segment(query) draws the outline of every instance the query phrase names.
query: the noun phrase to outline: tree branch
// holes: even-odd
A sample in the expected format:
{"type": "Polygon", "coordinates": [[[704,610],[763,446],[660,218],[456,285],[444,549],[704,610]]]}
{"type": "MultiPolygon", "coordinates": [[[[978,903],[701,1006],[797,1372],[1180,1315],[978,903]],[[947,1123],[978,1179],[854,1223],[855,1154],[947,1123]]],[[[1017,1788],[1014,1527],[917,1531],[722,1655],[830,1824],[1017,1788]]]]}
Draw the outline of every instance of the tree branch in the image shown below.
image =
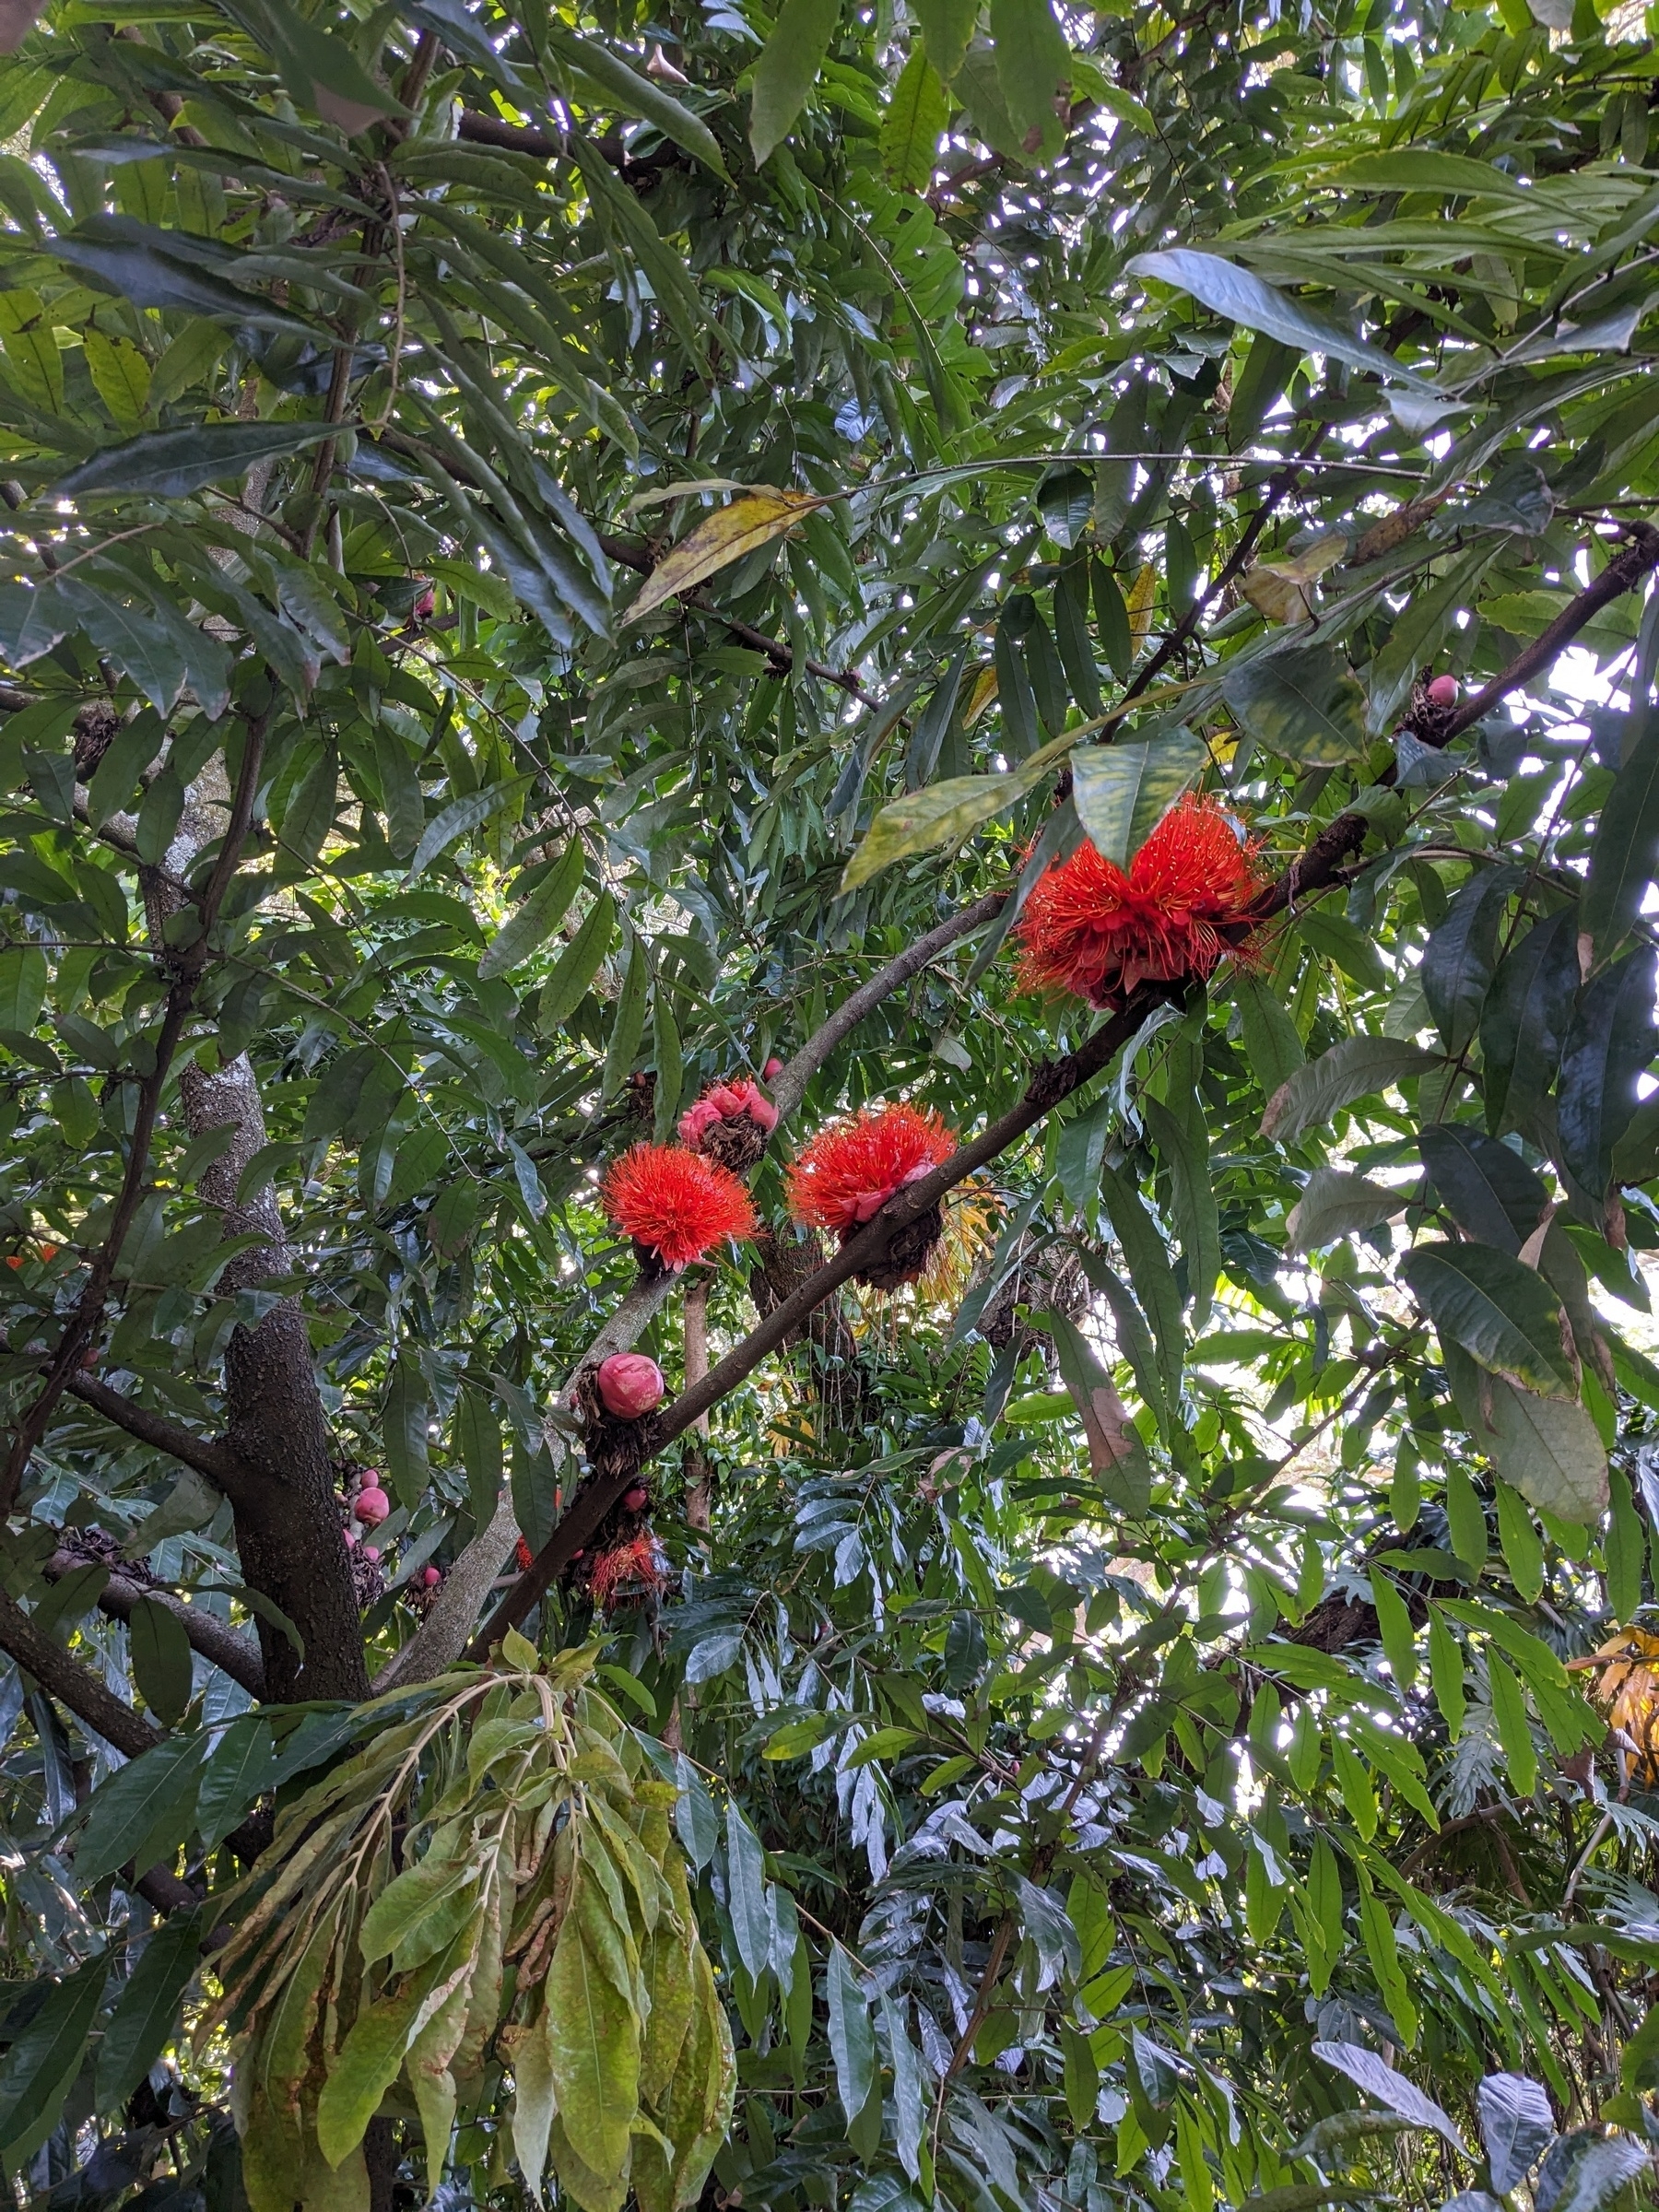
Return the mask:
{"type": "MultiPolygon", "coordinates": [[[[701,1380],[682,1393],[657,1418],[653,1453],[690,1428],[788,1337],[823,1300],[855,1274],[881,1258],[893,1237],[1041,1122],[1055,1106],[1103,1071],[1153,1008],[1171,996],[1171,985],[1145,986],[1065,1060],[1038,1066],[1022,1099],[928,1176],[903,1192],[781,1303],[701,1380]]],[[[580,1488],[532,1565],[504,1594],[494,1614],[468,1648],[468,1656],[480,1660],[529,1612],[638,1476],[627,1469],[606,1480],[591,1477],[580,1488]]],[[[1287,871],[1300,893],[1317,887],[1316,878],[1336,865],[1330,850],[1314,846],[1287,871]]]]}
{"type": "MultiPolygon", "coordinates": [[[[169,1590],[113,1569],[98,1602],[100,1610],[116,1619],[127,1620],[141,1599],[153,1599],[179,1619],[190,1646],[258,1699],[264,1697],[265,1685],[263,1659],[256,1644],[205,1608],[185,1603],[169,1590]]],[[[66,1548],[53,1554],[43,1571],[53,1581],[88,1561],[78,1553],[66,1548]]]]}
{"type": "Polygon", "coordinates": [[[65,1386],[66,1394],[79,1399],[132,1437],[162,1452],[207,1477],[229,1495],[246,1473],[234,1453],[219,1441],[201,1437],[146,1407],[83,1371],[70,1376],[65,1386]]]}
{"type": "Polygon", "coordinates": [[[0,1645],[51,1694],[96,1734],[128,1758],[135,1758],[162,1741],[161,1731],[111,1692],[101,1678],[49,1638],[8,1594],[0,1590],[0,1645]]]}

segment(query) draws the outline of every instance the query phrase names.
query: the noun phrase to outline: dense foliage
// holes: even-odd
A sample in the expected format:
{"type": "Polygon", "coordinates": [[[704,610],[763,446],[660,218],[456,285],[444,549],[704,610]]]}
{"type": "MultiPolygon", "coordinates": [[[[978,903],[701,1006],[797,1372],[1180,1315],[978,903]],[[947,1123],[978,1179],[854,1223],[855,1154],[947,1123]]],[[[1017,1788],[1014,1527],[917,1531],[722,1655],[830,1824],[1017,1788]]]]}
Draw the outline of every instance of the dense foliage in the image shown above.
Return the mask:
{"type": "Polygon", "coordinates": [[[1648,2190],[1659,2087],[1659,1393],[1645,1254],[1659,1249],[1653,887],[1659,858],[1659,477],[1653,36],[1625,0],[1054,12],[1045,0],[520,9],[321,0],[5,0],[0,8],[0,2171],[53,2212],[512,2204],[974,2212],[1353,2203],[1592,2212],[1648,2190]],[[646,1153],[685,1128],[726,1223],[759,1225],[685,1265],[687,1167],[646,1153]]]}

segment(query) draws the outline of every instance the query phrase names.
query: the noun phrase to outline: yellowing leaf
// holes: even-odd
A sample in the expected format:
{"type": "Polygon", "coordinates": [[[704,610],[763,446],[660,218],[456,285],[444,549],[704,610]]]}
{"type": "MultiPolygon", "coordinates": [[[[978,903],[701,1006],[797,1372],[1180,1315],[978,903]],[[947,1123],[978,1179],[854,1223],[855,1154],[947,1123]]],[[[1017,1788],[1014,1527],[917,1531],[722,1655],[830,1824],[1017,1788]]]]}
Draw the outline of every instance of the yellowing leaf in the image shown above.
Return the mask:
{"type": "Polygon", "coordinates": [[[1126,603],[1132,641],[1136,653],[1144,646],[1149,634],[1158,581],[1156,570],[1149,563],[1144,565],[1138,573],[1126,603]]]}
{"type": "Polygon", "coordinates": [[[877,816],[843,874],[841,888],[851,891],[899,860],[939,847],[959,843],[982,823],[1008,808],[1041,781],[1083,734],[1075,730],[1052,742],[1006,774],[952,777],[892,802],[877,816]]]}
{"type": "Polygon", "coordinates": [[[1286,562],[1255,564],[1242,578],[1240,588],[1245,598],[1268,620],[1282,625],[1312,618],[1314,601],[1308,587],[1344,557],[1349,541],[1342,533],[1326,533],[1295,558],[1286,562]]]}
{"type": "Polygon", "coordinates": [[[970,731],[997,696],[998,679],[994,665],[988,665],[979,670],[972,682],[962,713],[962,727],[970,731]]]}
{"type": "Polygon", "coordinates": [[[736,500],[706,518],[675,547],[652,572],[628,611],[626,620],[639,620],[678,594],[689,590],[712,574],[789,531],[797,523],[827,502],[815,495],[779,489],[768,489],[736,500]]]}

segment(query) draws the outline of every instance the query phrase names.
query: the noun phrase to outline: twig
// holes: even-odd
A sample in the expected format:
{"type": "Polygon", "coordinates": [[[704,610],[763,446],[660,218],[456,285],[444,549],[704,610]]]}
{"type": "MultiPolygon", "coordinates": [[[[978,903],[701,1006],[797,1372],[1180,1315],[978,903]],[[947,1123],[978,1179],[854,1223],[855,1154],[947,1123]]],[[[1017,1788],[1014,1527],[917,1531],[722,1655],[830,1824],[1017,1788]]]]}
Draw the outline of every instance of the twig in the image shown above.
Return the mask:
{"type": "Polygon", "coordinates": [[[229,1494],[246,1474],[235,1453],[217,1441],[202,1438],[85,1372],[73,1374],[64,1386],[67,1394],[77,1398],[127,1433],[206,1477],[229,1494]]]}

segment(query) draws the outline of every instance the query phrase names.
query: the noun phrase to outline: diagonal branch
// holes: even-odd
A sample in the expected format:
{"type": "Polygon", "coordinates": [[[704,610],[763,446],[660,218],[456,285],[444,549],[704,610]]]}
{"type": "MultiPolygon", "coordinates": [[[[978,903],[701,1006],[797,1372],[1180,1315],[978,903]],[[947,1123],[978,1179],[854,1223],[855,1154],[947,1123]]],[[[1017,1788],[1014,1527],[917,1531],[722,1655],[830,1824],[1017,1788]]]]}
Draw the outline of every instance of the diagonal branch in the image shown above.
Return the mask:
{"type": "Polygon", "coordinates": [[[66,1394],[77,1398],[134,1438],[162,1452],[207,1477],[229,1494],[232,1494],[239,1481],[246,1481],[246,1471],[234,1453],[216,1440],[202,1438],[83,1371],[71,1375],[65,1386],[66,1394]]]}
{"type": "Polygon", "coordinates": [[[161,1731],[109,1690],[102,1679],[50,1638],[7,1593],[0,1590],[0,1645],[51,1694],[96,1734],[128,1758],[135,1758],[162,1741],[161,1731]]]}

